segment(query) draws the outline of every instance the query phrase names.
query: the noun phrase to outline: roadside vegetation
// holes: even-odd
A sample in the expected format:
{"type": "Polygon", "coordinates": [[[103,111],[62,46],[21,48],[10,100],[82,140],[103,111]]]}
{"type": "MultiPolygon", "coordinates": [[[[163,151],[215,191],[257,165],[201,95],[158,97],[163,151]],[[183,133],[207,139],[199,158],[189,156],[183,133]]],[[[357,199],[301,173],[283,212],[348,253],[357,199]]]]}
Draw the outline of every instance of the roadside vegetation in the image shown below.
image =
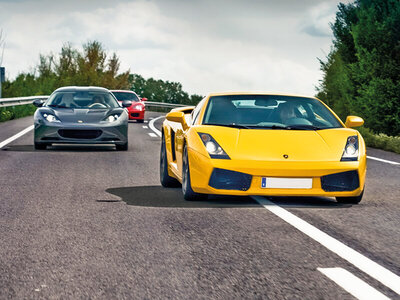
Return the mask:
{"type": "Polygon", "coordinates": [[[324,74],[319,86],[317,97],[324,101],[345,121],[346,115],[356,115],[364,118],[365,126],[359,130],[364,136],[368,146],[394,151],[400,154],[400,30],[400,2],[396,0],[358,0],[353,3],[347,4],[339,3],[335,21],[331,26],[334,36],[333,45],[329,54],[325,60],[321,60],[321,69],[324,74]]]}

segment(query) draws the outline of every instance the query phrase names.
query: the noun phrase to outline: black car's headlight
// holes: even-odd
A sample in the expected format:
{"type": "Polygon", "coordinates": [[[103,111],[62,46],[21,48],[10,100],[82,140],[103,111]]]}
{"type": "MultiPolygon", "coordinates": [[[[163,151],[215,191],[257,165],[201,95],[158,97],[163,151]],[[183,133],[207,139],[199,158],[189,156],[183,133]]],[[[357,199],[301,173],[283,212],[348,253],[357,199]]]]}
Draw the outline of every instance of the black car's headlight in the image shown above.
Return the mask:
{"type": "Polygon", "coordinates": [[[111,123],[117,121],[121,116],[121,114],[112,114],[108,116],[104,119],[103,120],[104,122],[108,122],[111,123]]]}
{"type": "Polygon", "coordinates": [[[48,113],[42,113],[42,117],[47,121],[51,123],[56,122],[60,122],[60,121],[55,115],[48,113]]]}
{"type": "Polygon", "coordinates": [[[227,154],[222,148],[214,139],[211,135],[204,133],[198,133],[205,147],[211,158],[224,159],[230,159],[230,158],[227,154]]]}
{"type": "Polygon", "coordinates": [[[341,161],[357,161],[358,159],[359,153],[359,149],[358,136],[350,136],[349,138],[348,136],[347,142],[342,155],[341,161]]]}

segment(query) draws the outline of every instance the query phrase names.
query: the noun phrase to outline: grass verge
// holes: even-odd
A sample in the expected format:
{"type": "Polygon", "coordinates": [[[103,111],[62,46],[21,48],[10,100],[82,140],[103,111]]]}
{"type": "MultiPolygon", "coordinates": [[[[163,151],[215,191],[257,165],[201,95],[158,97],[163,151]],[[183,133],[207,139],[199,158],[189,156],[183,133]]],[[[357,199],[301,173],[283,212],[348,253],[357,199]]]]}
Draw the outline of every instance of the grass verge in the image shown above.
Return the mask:
{"type": "Polygon", "coordinates": [[[388,151],[394,152],[400,154],[400,136],[395,137],[393,136],[389,136],[383,133],[377,134],[374,133],[370,130],[368,128],[360,127],[361,128],[357,128],[357,129],[362,135],[364,139],[367,146],[369,147],[376,148],[388,151]]]}
{"type": "Polygon", "coordinates": [[[0,122],[8,121],[9,120],[21,118],[26,116],[33,115],[36,110],[35,106],[31,104],[28,104],[24,105],[20,105],[16,106],[4,107],[0,108],[0,122]]]}

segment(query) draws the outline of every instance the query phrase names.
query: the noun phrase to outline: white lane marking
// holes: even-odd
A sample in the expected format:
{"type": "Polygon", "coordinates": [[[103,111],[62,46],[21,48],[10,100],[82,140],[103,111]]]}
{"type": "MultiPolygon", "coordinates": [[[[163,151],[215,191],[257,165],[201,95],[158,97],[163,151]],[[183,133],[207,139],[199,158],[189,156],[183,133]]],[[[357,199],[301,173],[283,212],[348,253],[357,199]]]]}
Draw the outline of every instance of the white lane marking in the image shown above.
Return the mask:
{"type": "Polygon", "coordinates": [[[390,299],[348,271],[342,268],[317,268],[318,270],[345,290],[352,295],[358,299],[363,300],[368,300],[372,299],[377,300],[390,300],[390,299]]]}
{"type": "Polygon", "coordinates": [[[30,131],[34,129],[34,125],[31,125],[13,136],[0,143],[0,149],[7,145],[8,144],[22,136],[30,131]]]}
{"type": "Polygon", "coordinates": [[[148,132],[149,136],[154,137],[159,137],[154,133],[149,133],[148,132]]]}
{"type": "Polygon", "coordinates": [[[146,126],[141,126],[145,129],[148,129],[148,126],[144,125],[146,126]]]}
{"type": "Polygon", "coordinates": [[[337,240],[310,224],[286,210],[263,197],[259,196],[253,196],[251,197],[268,210],[322,245],[358,268],[394,291],[400,295],[400,277],[376,263],[363,255],[337,240]]]}
{"type": "Polygon", "coordinates": [[[370,156],[367,156],[368,159],[370,159],[386,163],[396,165],[400,165],[400,163],[396,162],[383,159],[370,156]]]}
{"type": "Polygon", "coordinates": [[[161,137],[161,131],[159,131],[156,127],[155,129],[154,122],[157,121],[159,119],[166,117],[164,116],[159,116],[159,117],[152,119],[149,123],[149,128],[156,134],[160,137],[161,137]]]}
{"type": "Polygon", "coordinates": [[[148,120],[145,120],[144,123],[148,123],[148,120]]]}

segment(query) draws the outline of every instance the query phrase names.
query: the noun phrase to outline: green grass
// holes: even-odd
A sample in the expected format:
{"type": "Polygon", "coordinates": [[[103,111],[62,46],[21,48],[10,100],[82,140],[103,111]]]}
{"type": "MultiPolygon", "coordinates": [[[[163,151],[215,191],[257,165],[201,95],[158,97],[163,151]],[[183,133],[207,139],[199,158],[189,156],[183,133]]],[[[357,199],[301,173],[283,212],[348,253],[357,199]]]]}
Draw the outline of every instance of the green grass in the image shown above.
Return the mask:
{"type": "Polygon", "coordinates": [[[33,115],[36,110],[35,106],[31,104],[27,104],[25,105],[21,105],[8,107],[4,107],[0,108],[0,122],[8,121],[9,120],[16,119],[24,117],[31,115],[33,115]]]}
{"type": "Polygon", "coordinates": [[[369,147],[376,148],[384,150],[393,152],[398,153],[400,154],[400,136],[395,137],[393,136],[389,136],[383,133],[377,134],[374,133],[370,130],[368,128],[360,127],[361,128],[357,128],[357,129],[362,135],[364,139],[367,146],[369,147]]]}

